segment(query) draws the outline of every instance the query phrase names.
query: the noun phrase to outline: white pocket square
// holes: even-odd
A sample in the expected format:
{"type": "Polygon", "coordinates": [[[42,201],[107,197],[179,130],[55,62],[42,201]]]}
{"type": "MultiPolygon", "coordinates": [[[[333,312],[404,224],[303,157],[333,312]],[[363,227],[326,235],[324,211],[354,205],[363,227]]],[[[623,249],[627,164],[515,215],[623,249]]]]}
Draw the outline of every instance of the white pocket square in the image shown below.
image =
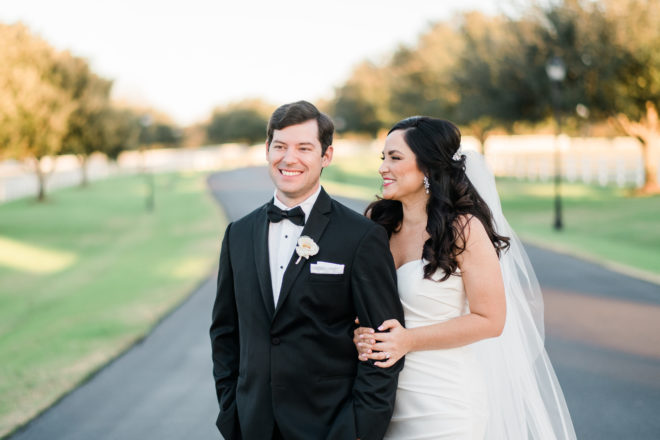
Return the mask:
{"type": "Polygon", "coordinates": [[[344,264],[339,264],[321,261],[316,262],[310,265],[310,272],[314,274],[329,274],[338,275],[344,273],[344,264]]]}

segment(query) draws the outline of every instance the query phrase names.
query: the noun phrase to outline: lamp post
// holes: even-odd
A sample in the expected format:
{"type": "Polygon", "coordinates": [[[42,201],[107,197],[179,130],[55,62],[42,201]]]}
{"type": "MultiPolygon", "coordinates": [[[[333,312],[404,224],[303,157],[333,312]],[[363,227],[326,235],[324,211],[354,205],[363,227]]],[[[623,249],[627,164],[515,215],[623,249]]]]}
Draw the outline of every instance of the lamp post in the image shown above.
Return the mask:
{"type": "Polygon", "coordinates": [[[559,105],[560,94],[559,93],[559,85],[565,79],[566,73],[566,68],[562,59],[554,55],[546,64],[546,72],[551,83],[551,98],[556,126],[555,147],[555,167],[554,190],[555,194],[554,213],[554,229],[559,230],[563,229],[560,185],[561,183],[561,160],[559,140],[559,135],[561,131],[559,105]]]}

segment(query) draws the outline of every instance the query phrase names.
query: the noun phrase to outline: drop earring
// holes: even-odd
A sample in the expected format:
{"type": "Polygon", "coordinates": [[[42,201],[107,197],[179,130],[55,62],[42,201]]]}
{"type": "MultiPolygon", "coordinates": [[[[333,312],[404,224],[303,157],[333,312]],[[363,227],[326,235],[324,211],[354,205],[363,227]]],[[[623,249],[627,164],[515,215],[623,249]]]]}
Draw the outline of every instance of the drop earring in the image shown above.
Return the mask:
{"type": "Polygon", "coordinates": [[[429,188],[430,188],[430,184],[429,180],[427,176],[424,176],[423,185],[424,183],[425,193],[428,194],[430,193],[429,188]]]}

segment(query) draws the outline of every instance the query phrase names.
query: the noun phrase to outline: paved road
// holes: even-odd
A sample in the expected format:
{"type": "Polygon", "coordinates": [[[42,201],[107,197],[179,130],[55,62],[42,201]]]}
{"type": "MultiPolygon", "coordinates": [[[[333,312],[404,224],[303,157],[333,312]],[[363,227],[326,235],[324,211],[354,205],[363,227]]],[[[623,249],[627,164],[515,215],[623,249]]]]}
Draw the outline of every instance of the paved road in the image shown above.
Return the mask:
{"type": "MultiPolygon", "coordinates": [[[[544,290],[546,307],[547,347],[565,393],[579,439],[660,439],[660,287],[611,272],[599,266],[529,246],[528,251],[544,290]]],[[[44,439],[81,440],[144,440],[219,439],[214,424],[217,406],[211,377],[210,348],[207,333],[214,290],[212,278],[202,284],[189,300],[171,314],[143,341],[100,372],[14,436],[11,440],[44,439]]],[[[272,190],[263,168],[237,170],[214,175],[209,180],[209,185],[231,219],[239,218],[272,195],[272,190]]],[[[358,210],[365,205],[360,202],[342,200],[358,210]]]]}

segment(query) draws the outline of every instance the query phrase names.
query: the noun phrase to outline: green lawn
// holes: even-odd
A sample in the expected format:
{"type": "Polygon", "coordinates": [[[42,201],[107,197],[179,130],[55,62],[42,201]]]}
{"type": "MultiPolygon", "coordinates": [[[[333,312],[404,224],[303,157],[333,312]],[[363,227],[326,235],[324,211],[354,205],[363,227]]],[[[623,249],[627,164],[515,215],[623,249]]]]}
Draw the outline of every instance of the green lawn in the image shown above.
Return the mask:
{"type": "Polygon", "coordinates": [[[142,176],[119,177],[93,183],[88,189],[73,188],[54,192],[43,205],[27,199],[0,205],[0,437],[28,420],[109,360],[146,334],[161,317],[181,301],[214,266],[225,220],[207,192],[204,174],[167,174],[156,176],[156,210],[150,213],[145,210],[146,184],[142,176]]]}
{"type": "Polygon", "coordinates": [[[378,169],[381,163],[380,153],[373,151],[362,151],[351,156],[335,157],[330,166],[324,169],[322,175],[322,184],[330,193],[350,197],[368,200],[374,199],[375,195],[381,193],[381,185],[382,181],[378,173],[378,169]]]}
{"type": "Polygon", "coordinates": [[[629,190],[580,184],[562,183],[563,230],[555,231],[552,227],[554,216],[554,191],[552,183],[524,182],[511,179],[499,179],[498,187],[506,217],[520,236],[537,243],[615,263],[660,275],[660,197],[632,197],[629,190]]]}
{"type": "MultiPolygon", "coordinates": [[[[650,197],[629,197],[629,190],[580,184],[563,184],[564,228],[560,233],[552,229],[554,195],[552,183],[520,181],[513,179],[498,179],[498,188],[502,201],[504,212],[513,228],[523,239],[545,246],[646,272],[657,278],[660,273],[660,196],[650,197]]],[[[381,181],[377,173],[380,162],[377,151],[349,157],[336,158],[323,174],[324,185],[331,193],[368,199],[379,192],[381,181]]]]}

